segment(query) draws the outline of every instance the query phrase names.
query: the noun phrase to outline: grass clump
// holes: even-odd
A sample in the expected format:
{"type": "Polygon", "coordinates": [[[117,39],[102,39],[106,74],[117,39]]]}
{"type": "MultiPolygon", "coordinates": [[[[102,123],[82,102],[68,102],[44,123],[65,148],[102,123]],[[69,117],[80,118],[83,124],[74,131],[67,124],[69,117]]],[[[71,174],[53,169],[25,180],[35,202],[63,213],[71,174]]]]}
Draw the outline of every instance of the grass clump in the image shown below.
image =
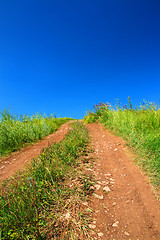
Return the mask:
{"type": "Polygon", "coordinates": [[[26,144],[31,143],[37,141],[50,134],[56,131],[61,125],[71,119],[68,118],[56,118],[51,115],[49,117],[38,114],[35,115],[31,117],[25,115],[23,116],[14,116],[9,113],[10,112],[5,111],[0,114],[0,156],[7,154],[14,151],[18,150],[26,144]]]}
{"type": "Polygon", "coordinates": [[[91,113],[95,115],[97,120],[102,123],[102,124],[127,140],[128,144],[135,149],[139,157],[138,162],[148,173],[152,178],[154,184],[160,187],[160,110],[157,106],[152,103],[145,102],[139,107],[133,108],[130,98],[128,98],[128,104],[121,107],[119,103],[117,103],[116,107],[112,107],[108,104],[102,104],[96,105],[95,111],[91,113]]]}
{"type": "Polygon", "coordinates": [[[84,117],[84,123],[88,124],[89,123],[93,123],[99,119],[101,115],[102,109],[107,105],[102,103],[101,103],[98,105],[94,105],[94,110],[92,111],[88,111],[87,115],[85,116],[84,117]]]}
{"type": "Polygon", "coordinates": [[[86,197],[89,191],[89,187],[92,183],[92,178],[83,174],[82,165],[79,158],[87,154],[87,147],[89,139],[86,127],[81,123],[72,123],[72,128],[64,140],[49,147],[42,151],[41,155],[37,158],[33,160],[32,164],[27,172],[18,175],[14,178],[4,182],[0,190],[0,229],[1,239],[88,239],[87,226],[88,216],[86,211],[82,209],[80,204],[81,200],[86,197]]]}

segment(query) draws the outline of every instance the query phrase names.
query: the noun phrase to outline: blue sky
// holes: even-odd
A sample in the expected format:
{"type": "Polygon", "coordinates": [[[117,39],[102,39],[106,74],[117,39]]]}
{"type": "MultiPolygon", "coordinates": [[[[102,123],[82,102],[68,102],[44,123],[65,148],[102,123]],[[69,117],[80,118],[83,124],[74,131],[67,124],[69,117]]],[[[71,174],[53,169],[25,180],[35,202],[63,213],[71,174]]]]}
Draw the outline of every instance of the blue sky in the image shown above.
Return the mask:
{"type": "Polygon", "coordinates": [[[156,0],[85,0],[26,0],[6,0],[0,2],[0,111],[10,108],[11,112],[18,114],[27,114],[31,115],[37,112],[50,114],[55,112],[57,116],[78,118],[82,118],[85,112],[100,102],[106,102],[115,103],[115,99],[119,99],[122,104],[127,103],[127,98],[129,95],[133,103],[137,105],[144,100],[160,103],[160,5],[160,1],[156,0]]]}

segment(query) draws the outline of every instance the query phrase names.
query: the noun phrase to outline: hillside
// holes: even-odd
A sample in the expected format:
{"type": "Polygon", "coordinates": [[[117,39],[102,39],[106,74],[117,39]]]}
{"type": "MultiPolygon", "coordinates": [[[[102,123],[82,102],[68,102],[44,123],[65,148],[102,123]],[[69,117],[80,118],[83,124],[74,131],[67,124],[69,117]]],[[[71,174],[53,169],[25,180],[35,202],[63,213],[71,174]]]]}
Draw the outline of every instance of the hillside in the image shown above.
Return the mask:
{"type": "Polygon", "coordinates": [[[157,199],[154,189],[142,171],[134,162],[136,155],[126,147],[126,142],[109,131],[97,123],[87,124],[87,129],[80,123],[64,123],[56,133],[50,135],[41,141],[14,154],[8,158],[4,158],[1,162],[0,174],[2,180],[15,175],[15,177],[2,183],[1,194],[1,206],[0,210],[1,220],[1,239],[45,239],[141,239],[160,239],[160,203],[157,199]],[[14,175],[16,171],[21,169],[25,170],[24,172],[14,175]],[[24,209],[24,208],[31,212],[30,216],[24,209]],[[29,164],[29,171],[27,167],[25,163],[29,164]]]}

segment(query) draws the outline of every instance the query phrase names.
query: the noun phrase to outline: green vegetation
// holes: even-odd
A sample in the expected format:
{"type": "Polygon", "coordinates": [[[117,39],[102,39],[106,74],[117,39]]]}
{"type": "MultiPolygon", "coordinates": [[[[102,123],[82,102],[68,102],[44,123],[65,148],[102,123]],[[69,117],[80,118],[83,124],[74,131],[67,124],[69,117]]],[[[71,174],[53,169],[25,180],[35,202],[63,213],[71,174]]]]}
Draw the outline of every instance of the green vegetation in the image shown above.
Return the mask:
{"type": "Polygon", "coordinates": [[[133,109],[131,102],[129,97],[128,100],[128,105],[122,106],[117,102],[117,107],[113,108],[108,104],[104,104],[100,103],[99,105],[94,106],[94,111],[90,111],[86,117],[85,115],[84,122],[87,123],[91,123],[97,120],[102,123],[102,124],[127,140],[128,144],[135,149],[139,157],[138,162],[148,173],[152,177],[154,184],[160,187],[160,110],[153,104],[144,102],[139,108],[133,109]]]}
{"type": "Polygon", "coordinates": [[[19,149],[25,145],[25,144],[30,143],[37,141],[50,134],[56,131],[61,125],[71,119],[67,118],[56,118],[52,116],[52,115],[48,117],[37,114],[31,117],[25,115],[23,116],[13,116],[6,111],[5,111],[0,114],[0,156],[4,155],[13,151],[19,150],[19,149]]]}
{"type": "Polygon", "coordinates": [[[83,172],[83,164],[86,163],[85,156],[87,156],[89,150],[87,146],[89,141],[87,128],[81,123],[76,122],[71,124],[72,129],[61,142],[47,148],[43,151],[39,157],[33,160],[32,165],[29,170],[22,174],[22,173],[9,180],[4,182],[0,190],[0,233],[1,239],[89,239],[87,231],[88,213],[81,206],[82,199],[86,200],[87,196],[90,192],[90,186],[92,185],[91,176],[86,176],[83,172]]]}

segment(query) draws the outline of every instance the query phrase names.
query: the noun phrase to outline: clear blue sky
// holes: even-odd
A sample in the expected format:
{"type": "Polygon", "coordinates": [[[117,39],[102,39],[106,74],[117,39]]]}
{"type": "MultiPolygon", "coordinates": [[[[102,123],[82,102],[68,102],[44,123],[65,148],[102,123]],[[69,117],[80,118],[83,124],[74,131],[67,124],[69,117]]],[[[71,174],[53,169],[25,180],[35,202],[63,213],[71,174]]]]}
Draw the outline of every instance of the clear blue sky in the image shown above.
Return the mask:
{"type": "Polygon", "coordinates": [[[0,2],[0,111],[10,108],[12,113],[21,114],[33,114],[37,112],[49,114],[55,112],[57,116],[78,118],[82,118],[85,112],[100,102],[109,102],[113,104],[117,98],[124,104],[127,102],[127,97],[130,96],[133,104],[139,104],[143,99],[159,103],[160,99],[160,0],[42,0],[5,0],[0,2]]]}

